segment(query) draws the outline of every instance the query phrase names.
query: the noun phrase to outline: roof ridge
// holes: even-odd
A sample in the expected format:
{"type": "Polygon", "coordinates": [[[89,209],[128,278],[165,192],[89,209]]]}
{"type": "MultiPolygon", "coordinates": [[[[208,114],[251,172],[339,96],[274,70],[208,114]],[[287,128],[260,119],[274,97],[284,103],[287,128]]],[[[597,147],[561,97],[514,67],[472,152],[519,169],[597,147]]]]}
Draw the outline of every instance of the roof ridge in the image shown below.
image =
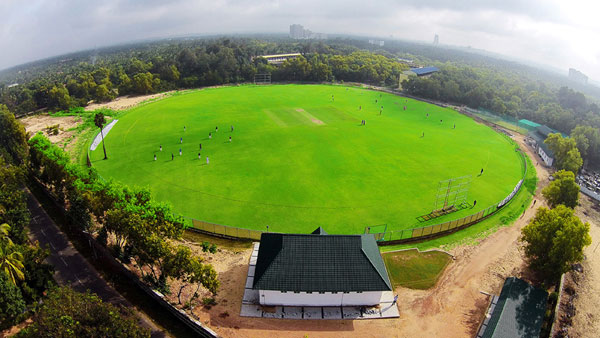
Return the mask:
{"type": "MultiPolygon", "coordinates": [[[[280,246],[278,251],[277,249],[277,253],[264,269],[258,279],[256,279],[256,269],[255,271],[255,275],[252,284],[253,288],[257,283],[257,282],[261,280],[266,273],[274,263],[283,250],[283,244],[282,242],[280,246]]],[[[258,262],[258,254],[257,256],[257,264],[258,262]]]]}
{"type": "MultiPolygon", "coordinates": [[[[363,254],[367,259],[371,266],[377,273],[377,274],[384,283],[384,284],[390,288],[390,290],[394,290],[393,289],[391,285],[391,281],[386,281],[386,280],[382,274],[372,261],[370,257],[365,251],[363,244],[363,235],[359,235],[361,236],[361,251],[363,254]]],[[[385,266],[385,262],[384,264],[384,270],[385,268],[387,273],[387,269],[385,266]]],[[[367,238],[367,235],[365,235],[365,238],[367,238]]]]}

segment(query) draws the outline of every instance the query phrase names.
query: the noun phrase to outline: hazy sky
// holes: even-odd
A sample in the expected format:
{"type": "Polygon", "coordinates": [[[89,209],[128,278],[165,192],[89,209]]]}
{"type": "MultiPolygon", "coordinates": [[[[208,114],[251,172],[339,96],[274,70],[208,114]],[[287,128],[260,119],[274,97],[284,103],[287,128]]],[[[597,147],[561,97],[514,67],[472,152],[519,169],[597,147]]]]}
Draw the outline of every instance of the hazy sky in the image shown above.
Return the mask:
{"type": "Polygon", "coordinates": [[[148,38],[195,34],[262,32],[288,33],[290,24],[298,23],[315,32],[381,36],[432,42],[434,34],[439,34],[441,43],[479,48],[532,61],[562,69],[566,75],[568,67],[579,69],[593,79],[600,80],[600,2],[576,0],[470,0],[411,0],[403,1],[381,0],[304,0],[300,1],[256,0],[69,0],[0,0],[0,69],[30,61],[79,50],[148,38]]]}

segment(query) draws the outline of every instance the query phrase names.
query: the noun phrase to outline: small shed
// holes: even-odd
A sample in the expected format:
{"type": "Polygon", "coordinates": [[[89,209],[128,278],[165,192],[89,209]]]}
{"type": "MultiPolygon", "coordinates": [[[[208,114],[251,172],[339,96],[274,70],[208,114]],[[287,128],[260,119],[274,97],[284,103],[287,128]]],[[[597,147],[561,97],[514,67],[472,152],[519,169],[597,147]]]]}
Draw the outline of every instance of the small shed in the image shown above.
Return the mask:
{"type": "Polygon", "coordinates": [[[547,304],[548,293],[542,289],[536,288],[525,281],[515,277],[510,277],[506,279],[499,297],[495,297],[488,313],[488,316],[482,324],[476,338],[500,338],[539,337],[547,304]]]}
{"type": "Polygon", "coordinates": [[[317,228],[312,234],[294,234],[262,233],[252,288],[259,291],[259,301],[261,305],[306,306],[371,306],[380,304],[384,291],[392,291],[392,286],[386,268],[373,235],[329,235],[321,228],[317,228]]]}

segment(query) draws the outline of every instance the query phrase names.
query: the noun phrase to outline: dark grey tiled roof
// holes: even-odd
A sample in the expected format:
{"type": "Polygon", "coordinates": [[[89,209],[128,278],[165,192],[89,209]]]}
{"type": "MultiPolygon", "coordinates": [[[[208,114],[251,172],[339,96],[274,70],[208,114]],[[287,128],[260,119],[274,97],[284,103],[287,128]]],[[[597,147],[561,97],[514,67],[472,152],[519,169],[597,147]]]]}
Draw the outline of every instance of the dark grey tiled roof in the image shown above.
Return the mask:
{"type": "MultiPolygon", "coordinates": [[[[392,290],[390,281],[383,261],[373,235],[354,235],[288,234],[262,233],[253,285],[253,289],[305,292],[346,292],[369,291],[383,291],[392,290]]],[[[318,229],[314,231],[320,233],[324,231],[318,229]]]]}
{"type": "Polygon", "coordinates": [[[522,280],[515,277],[511,277],[506,279],[498,301],[486,329],[481,338],[528,337],[539,337],[540,332],[544,317],[548,295],[545,291],[534,287],[522,280]]]}

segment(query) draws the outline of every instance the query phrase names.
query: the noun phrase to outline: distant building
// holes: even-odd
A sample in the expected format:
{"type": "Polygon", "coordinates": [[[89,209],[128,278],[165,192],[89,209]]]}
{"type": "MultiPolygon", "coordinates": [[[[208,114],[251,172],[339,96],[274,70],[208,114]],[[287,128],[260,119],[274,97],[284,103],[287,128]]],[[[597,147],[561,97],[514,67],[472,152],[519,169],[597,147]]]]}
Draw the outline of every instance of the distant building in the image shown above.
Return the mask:
{"type": "Polygon", "coordinates": [[[550,168],[553,164],[554,158],[554,154],[544,142],[549,134],[554,133],[560,133],[559,132],[544,125],[540,125],[536,127],[535,126],[535,130],[528,132],[528,142],[534,149],[546,165],[550,168]]]}
{"type": "Polygon", "coordinates": [[[376,40],[370,39],[369,42],[371,44],[378,45],[382,47],[384,46],[385,42],[382,40],[376,40]]]}
{"type": "Polygon", "coordinates": [[[581,72],[573,68],[569,68],[569,73],[568,75],[569,79],[570,79],[576,82],[586,84],[588,83],[588,77],[581,72]]]}
{"type": "Polygon", "coordinates": [[[439,43],[439,38],[438,34],[435,34],[433,42],[434,45],[438,45],[439,43]]]}
{"type": "Polygon", "coordinates": [[[327,39],[327,35],[323,33],[316,33],[304,28],[302,25],[297,24],[293,24],[291,25],[290,26],[290,37],[294,39],[319,39],[317,40],[327,39]]]}
{"type": "Polygon", "coordinates": [[[525,281],[515,277],[509,277],[505,281],[499,297],[497,296],[492,296],[492,300],[485,318],[478,331],[477,338],[500,338],[509,337],[514,338],[539,337],[544,319],[547,304],[548,294],[546,291],[534,287],[525,281]]]}
{"type": "Polygon", "coordinates": [[[302,55],[299,53],[287,53],[289,54],[284,54],[264,55],[258,57],[265,58],[269,64],[278,65],[282,64],[285,61],[290,59],[294,59],[302,55]]]}
{"type": "Polygon", "coordinates": [[[258,290],[260,304],[270,306],[371,306],[380,304],[385,292],[392,291],[392,286],[384,263],[373,235],[328,235],[320,226],[311,234],[262,233],[252,285],[252,289],[258,290]]]}
{"type": "Polygon", "coordinates": [[[305,31],[302,25],[297,24],[294,24],[290,25],[290,37],[294,39],[300,39],[304,38],[304,31],[305,31]]]}
{"type": "Polygon", "coordinates": [[[427,77],[434,73],[439,71],[439,68],[431,66],[432,67],[412,68],[409,70],[403,72],[399,77],[399,87],[402,88],[402,81],[407,79],[411,76],[423,77],[427,77]]]}

